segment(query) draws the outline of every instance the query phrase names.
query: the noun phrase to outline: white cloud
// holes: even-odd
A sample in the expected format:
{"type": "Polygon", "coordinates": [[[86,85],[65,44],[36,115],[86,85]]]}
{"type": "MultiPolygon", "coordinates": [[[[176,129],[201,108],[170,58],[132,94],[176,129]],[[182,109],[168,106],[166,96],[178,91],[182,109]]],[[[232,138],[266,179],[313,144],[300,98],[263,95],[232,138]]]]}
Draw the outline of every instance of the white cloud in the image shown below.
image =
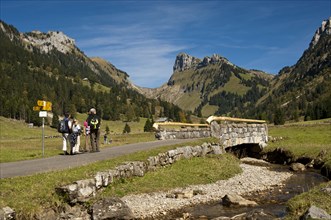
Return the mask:
{"type": "MultiPolygon", "coordinates": [[[[89,56],[99,56],[111,62],[118,68],[128,73],[132,82],[140,86],[149,87],[157,87],[166,82],[172,74],[172,69],[177,53],[185,52],[200,56],[209,56],[214,53],[222,54],[232,62],[245,68],[253,68],[276,73],[284,66],[296,61],[303,51],[303,44],[298,45],[294,48],[293,44],[298,41],[297,37],[306,27],[307,22],[311,17],[304,16],[300,19],[292,16],[293,11],[298,7],[296,3],[272,4],[272,6],[256,1],[245,2],[241,1],[230,2],[224,1],[180,1],[174,4],[170,1],[162,1],[155,4],[149,1],[133,2],[134,5],[129,6],[118,4],[124,7],[118,12],[114,9],[107,13],[83,17],[84,25],[77,28],[81,31],[79,37],[76,41],[78,46],[89,56]]],[[[297,14],[301,15],[301,10],[296,10],[297,14]]]]}
{"type": "MultiPolygon", "coordinates": [[[[177,31],[181,29],[184,24],[192,22],[197,19],[196,16],[187,16],[188,13],[183,11],[188,9],[182,9],[172,6],[157,8],[152,12],[136,12],[129,15],[123,14],[125,24],[129,20],[136,19],[136,22],[129,25],[117,24],[99,24],[98,20],[93,20],[92,25],[85,24],[82,29],[93,34],[83,39],[77,40],[77,45],[89,56],[98,56],[103,58],[114,64],[118,68],[128,73],[132,82],[138,85],[151,88],[160,86],[168,80],[172,73],[172,67],[175,61],[175,57],[178,52],[183,51],[193,46],[188,44],[176,41],[177,31]],[[165,15],[160,17],[160,13],[165,15]]],[[[103,21],[106,18],[102,16],[103,21]]]]}
{"type": "Polygon", "coordinates": [[[172,73],[172,67],[174,63],[174,58],[173,53],[175,53],[179,50],[184,50],[185,48],[154,39],[133,39],[126,42],[121,41],[121,43],[113,44],[113,40],[108,42],[104,39],[90,40],[99,43],[97,47],[88,50],[88,56],[99,56],[111,62],[118,68],[126,72],[130,75],[130,79],[137,85],[147,87],[158,87],[169,79],[172,73]]]}

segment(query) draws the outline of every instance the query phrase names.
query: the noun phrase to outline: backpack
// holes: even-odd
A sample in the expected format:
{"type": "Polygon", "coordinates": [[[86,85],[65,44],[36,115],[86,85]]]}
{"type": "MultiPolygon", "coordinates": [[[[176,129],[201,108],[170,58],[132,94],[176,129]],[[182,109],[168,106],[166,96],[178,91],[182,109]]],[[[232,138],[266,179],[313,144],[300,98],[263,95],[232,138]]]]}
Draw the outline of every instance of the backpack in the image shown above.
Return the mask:
{"type": "Polygon", "coordinates": [[[93,132],[93,130],[98,130],[100,126],[100,119],[96,116],[94,116],[90,121],[89,126],[90,124],[90,128],[93,132]]]}
{"type": "Polygon", "coordinates": [[[78,135],[81,135],[81,129],[80,125],[73,125],[72,132],[78,135]]]}
{"type": "Polygon", "coordinates": [[[58,132],[61,133],[69,133],[69,131],[68,120],[66,119],[62,119],[64,120],[59,121],[58,128],[58,132]]]}

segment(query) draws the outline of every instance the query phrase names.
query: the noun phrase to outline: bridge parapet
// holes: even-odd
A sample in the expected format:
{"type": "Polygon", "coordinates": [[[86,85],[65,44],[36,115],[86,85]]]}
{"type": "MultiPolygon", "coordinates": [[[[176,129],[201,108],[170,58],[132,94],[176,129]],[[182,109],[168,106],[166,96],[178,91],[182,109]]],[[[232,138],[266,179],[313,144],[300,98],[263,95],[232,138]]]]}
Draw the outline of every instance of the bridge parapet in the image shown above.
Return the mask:
{"type": "Polygon", "coordinates": [[[268,128],[266,122],[262,120],[236,118],[224,117],[210,116],[206,121],[210,124],[194,124],[173,122],[161,123],[156,123],[153,125],[156,129],[156,137],[161,140],[168,139],[184,139],[193,138],[210,137],[212,136],[218,138],[221,144],[225,150],[225,148],[244,144],[248,144],[257,145],[261,148],[265,146],[268,141],[268,128]]]}
{"type": "Polygon", "coordinates": [[[172,139],[185,139],[196,138],[209,137],[211,136],[211,132],[210,125],[208,124],[193,124],[189,123],[169,122],[165,122],[161,123],[154,123],[153,127],[156,129],[156,135],[155,135],[159,140],[172,139]]]}
{"type": "Polygon", "coordinates": [[[252,123],[254,124],[246,123],[219,123],[215,121],[211,121],[211,135],[220,139],[220,144],[225,148],[245,144],[257,144],[264,147],[268,141],[268,129],[267,124],[262,124],[252,123]]]}
{"type": "Polygon", "coordinates": [[[174,139],[184,139],[197,138],[210,137],[211,135],[211,130],[208,126],[207,128],[196,128],[168,129],[162,129],[158,131],[157,130],[156,136],[159,140],[174,139]]]}

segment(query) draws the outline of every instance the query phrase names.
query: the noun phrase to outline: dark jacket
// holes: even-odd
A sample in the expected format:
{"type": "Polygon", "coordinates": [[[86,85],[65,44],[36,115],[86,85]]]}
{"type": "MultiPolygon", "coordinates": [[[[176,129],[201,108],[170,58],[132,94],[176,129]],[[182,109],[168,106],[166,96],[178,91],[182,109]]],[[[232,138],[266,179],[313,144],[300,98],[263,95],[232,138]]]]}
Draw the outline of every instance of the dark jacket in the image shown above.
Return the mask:
{"type": "Polygon", "coordinates": [[[99,130],[100,128],[101,120],[100,116],[92,114],[88,116],[87,121],[88,125],[90,126],[90,130],[92,131],[99,130]]]}

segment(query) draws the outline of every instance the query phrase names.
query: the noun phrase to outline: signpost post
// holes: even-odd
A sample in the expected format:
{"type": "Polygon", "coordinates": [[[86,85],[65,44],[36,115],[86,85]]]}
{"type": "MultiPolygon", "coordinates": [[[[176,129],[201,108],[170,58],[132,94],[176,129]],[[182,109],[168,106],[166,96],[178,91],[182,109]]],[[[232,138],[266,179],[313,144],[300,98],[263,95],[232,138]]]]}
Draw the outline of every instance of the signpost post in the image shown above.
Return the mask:
{"type": "Polygon", "coordinates": [[[47,111],[51,111],[52,109],[52,104],[53,103],[41,100],[39,100],[37,101],[37,106],[35,106],[33,107],[33,111],[39,111],[39,117],[43,118],[42,119],[42,157],[44,157],[44,129],[45,119],[47,116],[47,111]]]}

